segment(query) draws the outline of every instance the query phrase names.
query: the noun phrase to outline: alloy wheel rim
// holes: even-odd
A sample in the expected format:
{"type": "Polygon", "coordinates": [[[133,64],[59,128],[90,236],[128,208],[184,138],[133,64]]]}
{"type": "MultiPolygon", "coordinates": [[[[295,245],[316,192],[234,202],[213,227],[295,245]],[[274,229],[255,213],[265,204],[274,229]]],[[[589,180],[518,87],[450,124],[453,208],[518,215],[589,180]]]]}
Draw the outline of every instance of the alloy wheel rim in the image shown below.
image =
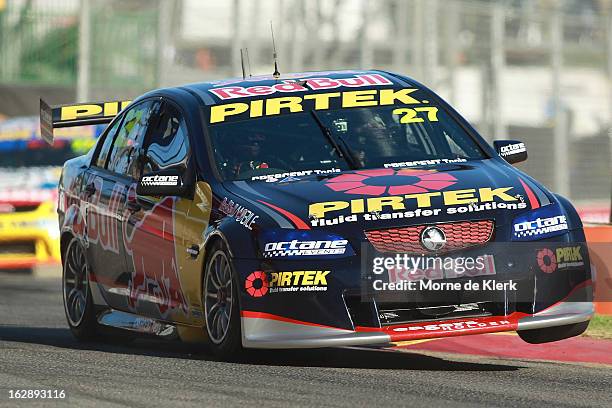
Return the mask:
{"type": "Polygon", "coordinates": [[[207,268],[206,275],[206,281],[204,291],[204,303],[207,331],[210,338],[213,343],[218,344],[224,340],[229,330],[231,320],[233,303],[233,289],[232,276],[229,262],[224,252],[218,251],[213,256],[207,268]]]}
{"type": "Polygon", "coordinates": [[[87,270],[87,266],[84,253],[79,243],[73,240],[66,253],[64,268],[63,289],[65,310],[69,321],[72,326],[78,326],[84,318],[87,301],[88,287],[87,270]]]}

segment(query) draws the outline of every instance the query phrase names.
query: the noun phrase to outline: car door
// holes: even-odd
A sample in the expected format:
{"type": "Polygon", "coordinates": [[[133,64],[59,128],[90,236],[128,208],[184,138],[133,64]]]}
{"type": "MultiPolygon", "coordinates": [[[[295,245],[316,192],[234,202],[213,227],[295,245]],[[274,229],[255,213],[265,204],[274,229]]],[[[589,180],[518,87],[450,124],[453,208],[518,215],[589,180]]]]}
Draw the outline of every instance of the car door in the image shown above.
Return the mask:
{"type": "MultiPolygon", "coordinates": [[[[178,258],[189,256],[184,250],[179,226],[185,218],[189,200],[176,196],[158,197],[137,195],[134,188],[128,194],[128,203],[133,203],[133,210],[125,220],[126,263],[132,268],[131,300],[136,304],[138,314],[170,320],[187,321],[189,312],[189,303],[181,281],[178,258]]],[[[172,169],[178,169],[184,177],[188,169],[188,161],[190,153],[189,142],[185,120],[176,106],[165,101],[155,127],[147,135],[144,147],[141,176],[145,176],[154,171],[172,169]]]]}
{"type": "Polygon", "coordinates": [[[97,284],[108,305],[116,309],[128,311],[134,311],[134,304],[129,301],[131,269],[126,263],[124,233],[123,229],[125,217],[129,214],[128,192],[133,179],[132,174],[138,166],[137,160],[150,119],[159,108],[159,101],[146,100],[131,107],[112,124],[107,134],[99,154],[94,160],[86,178],[85,193],[88,197],[87,220],[88,261],[91,268],[91,277],[97,284]]]}

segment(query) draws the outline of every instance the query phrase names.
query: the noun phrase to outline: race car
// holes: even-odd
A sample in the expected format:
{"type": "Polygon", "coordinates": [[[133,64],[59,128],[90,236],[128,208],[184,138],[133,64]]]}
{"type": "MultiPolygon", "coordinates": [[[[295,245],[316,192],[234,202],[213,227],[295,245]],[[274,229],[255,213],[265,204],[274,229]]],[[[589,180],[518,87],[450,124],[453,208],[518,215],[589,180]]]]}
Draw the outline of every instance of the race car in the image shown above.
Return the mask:
{"type": "Polygon", "coordinates": [[[41,100],[41,135],[52,144],[54,127],[111,122],[88,154],[65,162],[60,182],[58,207],[63,265],[63,296],[68,325],[78,340],[93,339],[106,327],[168,338],[207,342],[214,353],[229,359],[250,348],[309,348],[355,346],[381,347],[405,340],[515,330],[528,343],[551,342],[583,333],[593,313],[591,271],[581,222],[569,200],[553,193],[512,165],[528,158],[525,144],[513,140],[495,141],[492,148],[465,119],[430,89],[407,76],[377,70],[298,73],[199,83],[149,92],[133,101],[119,101],[51,107],[41,100]]]}
{"type": "Polygon", "coordinates": [[[53,147],[49,146],[40,140],[38,117],[19,117],[8,119],[0,124],[0,270],[10,270],[31,271],[38,266],[48,264],[60,266],[59,235],[56,210],[57,196],[56,190],[62,165],[66,160],[86,152],[94,144],[96,127],[91,127],[68,129],[58,132],[57,139],[53,147]]]}

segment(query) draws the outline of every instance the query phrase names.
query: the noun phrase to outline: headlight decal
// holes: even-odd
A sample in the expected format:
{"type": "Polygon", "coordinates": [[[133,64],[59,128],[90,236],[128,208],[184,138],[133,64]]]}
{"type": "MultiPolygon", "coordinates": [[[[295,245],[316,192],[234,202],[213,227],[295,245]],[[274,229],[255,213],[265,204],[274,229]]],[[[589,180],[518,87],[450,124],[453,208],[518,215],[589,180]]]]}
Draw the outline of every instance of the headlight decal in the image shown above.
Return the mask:
{"type": "Polygon", "coordinates": [[[514,219],[512,230],[512,241],[529,241],[541,239],[563,234],[569,230],[567,217],[558,204],[541,207],[536,210],[520,216],[514,219]]]}

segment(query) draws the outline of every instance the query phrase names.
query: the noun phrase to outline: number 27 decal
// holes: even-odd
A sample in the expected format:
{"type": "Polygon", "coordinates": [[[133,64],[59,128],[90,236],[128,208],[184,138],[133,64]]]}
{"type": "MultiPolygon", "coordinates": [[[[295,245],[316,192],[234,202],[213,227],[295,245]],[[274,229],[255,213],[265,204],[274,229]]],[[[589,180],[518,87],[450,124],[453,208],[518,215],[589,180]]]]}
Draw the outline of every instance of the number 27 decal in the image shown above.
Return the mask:
{"type": "Polygon", "coordinates": [[[392,113],[395,115],[404,115],[400,117],[400,123],[404,124],[409,123],[420,123],[425,121],[425,119],[421,117],[417,116],[419,112],[427,112],[427,120],[431,122],[438,121],[437,112],[438,114],[438,108],[434,107],[419,107],[415,108],[398,108],[393,110],[392,113]]]}

